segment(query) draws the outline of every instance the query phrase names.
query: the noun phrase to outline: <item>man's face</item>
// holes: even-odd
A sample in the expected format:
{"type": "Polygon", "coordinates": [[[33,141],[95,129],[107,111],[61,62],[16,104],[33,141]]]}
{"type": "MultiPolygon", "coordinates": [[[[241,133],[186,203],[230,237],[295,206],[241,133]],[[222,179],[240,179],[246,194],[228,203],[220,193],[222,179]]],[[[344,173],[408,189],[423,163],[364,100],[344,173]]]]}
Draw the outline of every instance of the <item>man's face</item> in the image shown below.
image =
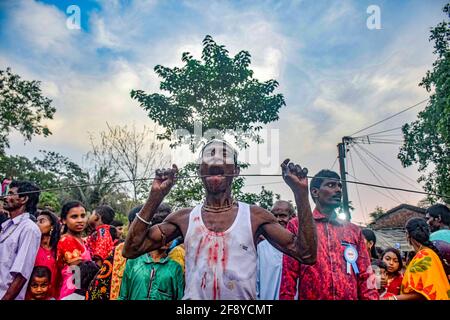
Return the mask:
{"type": "Polygon", "coordinates": [[[230,189],[234,177],[238,175],[239,171],[234,162],[234,151],[229,147],[220,142],[209,144],[203,151],[199,172],[203,183],[207,191],[212,194],[222,193],[230,189]]]}
{"type": "Polygon", "coordinates": [[[321,185],[319,189],[313,189],[316,196],[316,200],[324,207],[338,208],[341,204],[342,190],[342,183],[338,180],[329,178],[324,180],[321,185]]]}
{"type": "Polygon", "coordinates": [[[289,204],[284,202],[276,202],[271,211],[272,213],[277,219],[280,225],[282,225],[285,229],[291,217],[290,208],[289,204]]]}
{"type": "Polygon", "coordinates": [[[6,211],[11,212],[18,209],[23,206],[26,202],[28,197],[24,196],[25,197],[20,197],[18,194],[18,187],[14,187],[9,189],[8,194],[5,198],[3,207],[6,211]]]}
{"type": "Polygon", "coordinates": [[[427,220],[427,224],[429,225],[431,233],[439,230],[440,228],[440,223],[439,218],[436,218],[432,217],[427,211],[425,218],[427,220]]]}

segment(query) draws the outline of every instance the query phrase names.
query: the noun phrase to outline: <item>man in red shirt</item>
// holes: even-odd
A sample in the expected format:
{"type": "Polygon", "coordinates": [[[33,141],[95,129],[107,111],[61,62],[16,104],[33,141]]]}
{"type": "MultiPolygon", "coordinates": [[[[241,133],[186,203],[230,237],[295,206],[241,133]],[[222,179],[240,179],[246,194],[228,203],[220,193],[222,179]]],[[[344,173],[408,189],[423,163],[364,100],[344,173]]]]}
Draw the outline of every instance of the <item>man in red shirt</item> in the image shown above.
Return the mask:
{"type": "MultiPolygon", "coordinates": [[[[310,182],[310,193],[316,205],[313,214],[317,229],[317,239],[318,243],[316,264],[312,265],[300,264],[285,254],[283,258],[283,267],[280,291],[280,300],[293,300],[297,292],[297,281],[298,283],[298,300],[374,300],[379,299],[379,295],[375,287],[371,285],[373,276],[369,254],[366,248],[363,235],[359,227],[349,222],[337,219],[335,210],[341,206],[342,185],[338,174],[329,170],[321,170],[310,182]]],[[[288,224],[287,229],[295,233],[298,229],[298,218],[293,218],[288,224]]]]}

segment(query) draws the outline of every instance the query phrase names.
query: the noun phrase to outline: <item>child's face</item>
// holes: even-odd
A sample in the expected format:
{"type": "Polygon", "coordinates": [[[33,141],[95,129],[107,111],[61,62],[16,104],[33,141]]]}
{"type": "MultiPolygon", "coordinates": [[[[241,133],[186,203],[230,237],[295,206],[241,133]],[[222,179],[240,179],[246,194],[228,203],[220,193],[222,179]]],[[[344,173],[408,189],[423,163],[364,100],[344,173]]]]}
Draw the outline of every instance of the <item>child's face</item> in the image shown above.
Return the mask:
{"type": "Polygon", "coordinates": [[[390,273],[394,273],[398,271],[399,267],[399,261],[396,254],[392,252],[388,252],[383,256],[383,260],[387,266],[387,272],[390,273]]]}
{"type": "Polygon", "coordinates": [[[30,289],[33,299],[39,300],[43,300],[47,299],[48,291],[50,287],[49,283],[49,279],[46,277],[34,277],[31,282],[30,287],[30,289]]]}

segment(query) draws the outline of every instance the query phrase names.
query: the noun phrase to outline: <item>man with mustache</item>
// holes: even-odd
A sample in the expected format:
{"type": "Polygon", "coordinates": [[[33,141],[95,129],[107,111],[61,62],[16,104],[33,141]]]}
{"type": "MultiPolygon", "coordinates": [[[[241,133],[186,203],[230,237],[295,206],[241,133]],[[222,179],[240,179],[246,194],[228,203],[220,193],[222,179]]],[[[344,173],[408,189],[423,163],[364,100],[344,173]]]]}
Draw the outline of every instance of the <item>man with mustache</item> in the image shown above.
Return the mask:
{"type": "Polygon", "coordinates": [[[181,235],[185,238],[185,269],[186,285],[183,299],[208,300],[236,299],[243,300],[256,299],[256,242],[261,234],[276,248],[305,264],[314,264],[316,259],[316,233],[308,198],[307,170],[286,160],[281,165],[284,179],[294,193],[298,210],[298,218],[302,227],[297,233],[292,233],[283,228],[272,214],[263,208],[234,201],[231,190],[232,180],[240,174],[237,159],[237,151],[225,141],[213,139],[203,147],[200,156],[199,176],[202,180],[206,195],[205,201],[194,208],[181,209],[169,215],[162,223],[149,227],[150,222],[158,207],[175,183],[178,170],[175,165],[170,169],[157,171],[148,200],[131,226],[124,246],[123,255],[128,258],[135,258],[144,253],[157,249],[181,235]]]}
{"type": "Polygon", "coordinates": [[[2,223],[0,234],[0,299],[5,300],[22,300],[25,298],[26,288],[34,266],[36,256],[40,245],[41,235],[40,228],[29,218],[36,213],[40,193],[40,189],[35,185],[28,181],[12,181],[7,194],[5,198],[3,207],[9,214],[9,218],[2,223]]]}
{"type": "MultiPolygon", "coordinates": [[[[316,206],[313,212],[313,216],[316,224],[318,241],[317,252],[317,262],[311,266],[300,265],[293,259],[287,256],[283,256],[283,267],[280,294],[280,300],[293,300],[298,292],[298,300],[377,300],[379,296],[377,290],[370,285],[373,274],[369,254],[361,230],[358,226],[346,221],[339,220],[336,216],[336,210],[341,206],[341,199],[342,185],[338,174],[329,170],[322,170],[313,177],[310,186],[310,192],[316,206]]],[[[301,225],[296,217],[288,223],[288,230],[295,233],[301,225]]],[[[303,188],[301,192],[307,192],[303,188]]]]}

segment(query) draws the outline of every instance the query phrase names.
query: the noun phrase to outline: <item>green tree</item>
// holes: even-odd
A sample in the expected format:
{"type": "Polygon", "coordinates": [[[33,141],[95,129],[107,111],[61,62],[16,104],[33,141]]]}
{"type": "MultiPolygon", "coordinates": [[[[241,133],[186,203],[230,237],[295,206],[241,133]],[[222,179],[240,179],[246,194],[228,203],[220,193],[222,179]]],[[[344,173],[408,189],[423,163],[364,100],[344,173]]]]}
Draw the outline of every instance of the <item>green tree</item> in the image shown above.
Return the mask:
{"type": "MultiPolygon", "coordinates": [[[[418,164],[418,169],[422,174],[417,181],[424,184],[424,189],[428,192],[441,194],[445,196],[441,200],[450,204],[450,79],[450,24],[447,18],[432,29],[429,40],[434,42],[434,53],[438,56],[433,65],[433,69],[427,72],[419,85],[431,93],[429,102],[425,109],[418,114],[418,119],[411,123],[404,125],[402,129],[405,141],[398,156],[405,168],[414,164],[418,164]]],[[[450,12],[450,3],[442,9],[448,16],[450,12]]],[[[430,201],[437,200],[430,197],[430,201]]]]}
{"type": "Polygon", "coordinates": [[[165,128],[165,132],[158,135],[159,139],[171,140],[171,147],[177,146],[183,143],[188,143],[193,152],[200,144],[203,139],[194,133],[194,127],[196,123],[201,123],[202,131],[215,130],[217,139],[226,133],[231,134],[240,147],[248,147],[248,141],[262,142],[258,132],[262,129],[262,125],[278,120],[278,111],[285,103],[283,94],[273,94],[279,83],[274,80],[261,82],[253,77],[253,71],[249,68],[251,61],[249,52],[241,51],[231,58],[225,47],[216,43],[211,36],[207,35],[203,41],[202,60],[194,59],[190,53],[186,52],[182,54],[183,67],[170,68],[158,65],[153,69],[163,79],[159,86],[161,90],[169,93],[169,95],[155,93],[147,94],[141,90],[131,90],[131,97],[139,102],[141,107],[148,112],[148,116],[154,121],[165,128]],[[174,136],[179,129],[186,130],[190,134],[174,136]]]}
{"type": "Polygon", "coordinates": [[[41,94],[40,81],[31,81],[21,80],[20,76],[12,73],[10,67],[5,70],[0,70],[0,154],[4,153],[5,148],[9,147],[9,134],[14,129],[21,133],[27,141],[31,141],[33,135],[38,135],[49,136],[51,132],[46,125],[41,124],[44,119],[52,119],[56,110],[51,104],[52,101],[41,94]]]}
{"type": "Polygon", "coordinates": [[[39,201],[38,208],[43,209],[47,209],[57,213],[60,211],[61,207],[60,201],[59,200],[58,195],[52,192],[42,192],[40,196],[39,201]]]}
{"type": "Polygon", "coordinates": [[[370,213],[369,214],[369,215],[372,219],[372,223],[376,221],[379,218],[387,212],[380,206],[376,206],[374,211],[370,213]]]}

